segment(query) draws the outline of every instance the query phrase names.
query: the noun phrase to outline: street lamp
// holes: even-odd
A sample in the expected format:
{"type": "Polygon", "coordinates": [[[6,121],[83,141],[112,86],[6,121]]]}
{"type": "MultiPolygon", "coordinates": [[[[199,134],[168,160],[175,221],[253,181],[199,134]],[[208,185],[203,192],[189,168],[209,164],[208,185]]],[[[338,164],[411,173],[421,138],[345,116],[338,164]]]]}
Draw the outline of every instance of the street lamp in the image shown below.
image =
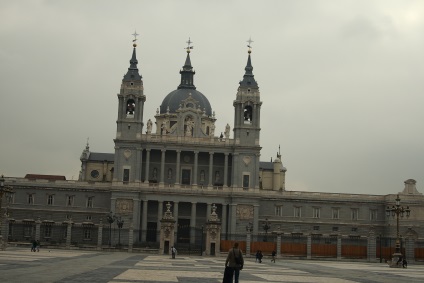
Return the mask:
{"type": "Polygon", "coordinates": [[[118,232],[118,244],[119,248],[121,246],[120,237],[120,232],[123,227],[124,222],[125,221],[121,219],[121,218],[120,216],[117,220],[118,232]]]}
{"type": "Polygon", "coordinates": [[[386,211],[386,216],[389,217],[391,216],[394,217],[396,216],[397,224],[397,231],[396,246],[394,256],[401,256],[400,243],[399,222],[399,216],[403,218],[405,213],[406,213],[406,217],[409,217],[411,211],[408,206],[405,208],[400,206],[400,200],[399,195],[397,195],[396,202],[397,203],[390,208],[388,205],[386,211]]]}
{"type": "Polygon", "coordinates": [[[109,214],[107,217],[107,221],[109,224],[110,225],[109,230],[109,249],[111,246],[111,232],[112,222],[113,224],[116,218],[115,214],[114,216],[111,210],[109,214]]]}
{"type": "MultiPolygon", "coordinates": [[[[3,249],[4,249],[4,242],[2,241],[7,241],[8,235],[3,235],[3,216],[2,207],[3,195],[5,195],[8,202],[9,200],[10,202],[10,196],[11,198],[13,192],[12,189],[6,186],[5,187],[5,182],[4,175],[1,175],[0,178],[0,232],[1,230],[0,237],[0,244],[3,249]],[[4,236],[4,240],[3,238],[4,236]]],[[[7,214],[6,212],[5,215],[7,214]]]]}
{"type": "Polygon", "coordinates": [[[265,243],[267,240],[267,236],[268,230],[272,229],[271,228],[271,224],[268,222],[268,218],[266,218],[265,221],[264,225],[263,223],[263,228],[265,231],[265,243]]]}

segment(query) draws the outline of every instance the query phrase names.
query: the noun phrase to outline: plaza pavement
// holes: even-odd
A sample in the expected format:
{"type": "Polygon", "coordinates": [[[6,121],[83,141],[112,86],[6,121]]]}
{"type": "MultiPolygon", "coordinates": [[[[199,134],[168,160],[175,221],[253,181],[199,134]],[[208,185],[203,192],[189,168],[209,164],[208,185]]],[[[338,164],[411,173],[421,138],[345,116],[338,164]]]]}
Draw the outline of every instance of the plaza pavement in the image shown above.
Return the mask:
{"type": "MultiPolygon", "coordinates": [[[[0,282],[46,282],[71,282],[148,283],[183,282],[191,283],[198,282],[203,283],[222,282],[225,257],[206,257],[177,255],[176,260],[164,255],[115,252],[98,252],[54,249],[50,250],[41,250],[35,253],[23,248],[9,248],[5,251],[0,251],[0,282]]],[[[261,264],[255,262],[255,258],[245,258],[245,267],[241,272],[240,283],[266,282],[270,283],[287,282],[326,283],[383,282],[387,283],[394,282],[424,282],[424,265],[411,265],[406,269],[398,269],[390,268],[383,263],[345,262],[308,260],[299,260],[277,259],[277,263],[271,263],[269,259],[264,260],[261,264]]]]}

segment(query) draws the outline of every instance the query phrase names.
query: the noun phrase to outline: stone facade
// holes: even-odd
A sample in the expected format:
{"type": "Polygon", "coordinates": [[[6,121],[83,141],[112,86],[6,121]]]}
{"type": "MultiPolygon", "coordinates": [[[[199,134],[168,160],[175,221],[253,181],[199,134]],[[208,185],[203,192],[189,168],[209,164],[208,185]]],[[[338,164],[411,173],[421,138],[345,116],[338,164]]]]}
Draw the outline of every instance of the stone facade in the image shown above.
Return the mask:
{"type": "MultiPolygon", "coordinates": [[[[208,238],[208,250],[210,254],[210,244],[217,239],[231,239],[236,235],[246,235],[246,227],[252,223],[251,237],[264,233],[263,224],[267,218],[271,226],[270,232],[278,230],[278,237],[295,234],[309,235],[308,242],[313,235],[368,237],[370,233],[394,238],[396,231],[396,220],[386,216],[386,207],[393,205],[396,195],[369,195],[291,191],[285,189],[285,170],[279,152],[273,162],[260,162],[260,112],[262,103],[258,86],[253,76],[250,49],[244,75],[233,101],[235,119],[231,138],[231,125],[219,131],[215,128],[216,117],[206,97],[195,89],[189,51],[181,73],[181,85],[168,95],[155,116],[156,122],[144,119],[143,114],[146,98],[142,78],[137,67],[136,46],[134,46],[130,67],[123,79],[118,97],[118,114],[114,153],[101,153],[91,152],[88,143],[81,155],[81,169],[79,181],[72,181],[14,178],[6,178],[6,184],[14,189],[15,194],[8,206],[9,236],[10,240],[51,239],[63,239],[67,246],[75,242],[92,243],[100,248],[112,239],[116,241],[116,229],[104,221],[110,212],[124,219],[122,241],[129,246],[157,243],[166,235],[169,242],[194,244],[202,226],[219,233],[214,239],[208,238]],[[163,217],[168,212],[164,204],[170,203],[175,224],[172,236],[166,233],[160,235],[161,226],[165,233],[163,217]],[[220,220],[218,226],[209,219],[212,206],[220,220]],[[68,232],[72,234],[73,242],[66,242],[68,232]],[[74,234],[74,227],[79,227],[80,234],[74,234]],[[69,223],[71,218],[74,224],[71,231],[69,223]]],[[[411,208],[411,217],[401,220],[400,235],[413,235],[416,240],[424,235],[424,197],[417,191],[414,179],[408,179],[400,196],[403,204],[411,208]]]]}

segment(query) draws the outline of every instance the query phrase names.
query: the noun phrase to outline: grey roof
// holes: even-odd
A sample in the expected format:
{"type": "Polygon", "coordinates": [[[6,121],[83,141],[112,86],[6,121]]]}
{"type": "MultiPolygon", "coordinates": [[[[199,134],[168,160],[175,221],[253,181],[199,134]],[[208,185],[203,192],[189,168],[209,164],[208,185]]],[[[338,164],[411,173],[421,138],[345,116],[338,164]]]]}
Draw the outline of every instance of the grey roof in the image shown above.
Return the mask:
{"type": "Polygon", "coordinates": [[[180,70],[181,78],[181,82],[177,89],[169,93],[164,99],[160,107],[160,114],[168,113],[167,112],[169,106],[169,113],[175,113],[177,109],[179,109],[182,100],[188,99],[190,93],[192,98],[199,102],[200,109],[205,111],[208,116],[212,116],[212,109],[210,104],[207,98],[201,92],[197,91],[194,82],[194,73],[191,63],[189,52],[188,51],[185,63],[181,71],[180,70]]]}
{"type": "Polygon", "coordinates": [[[103,161],[114,162],[114,154],[112,153],[102,153],[90,152],[90,154],[88,160],[95,161],[103,161]]]}
{"type": "Polygon", "coordinates": [[[166,96],[162,102],[160,109],[160,113],[162,114],[167,112],[167,108],[169,107],[169,113],[175,113],[177,109],[179,109],[182,100],[188,99],[190,93],[192,98],[199,102],[199,107],[200,105],[201,110],[205,110],[207,116],[212,116],[212,109],[210,103],[206,97],[200,92],[194,89],[186,89],[182,88],[173,91],[166,96]]]}
{"type": "Polygon", "coordinates": [[[241,82],[240,80],[240,86],[244,87],[248,87],[257,88],[258,86],[258,85],[254,78],[253,71],[253,67],[251,63],[251,57],[250,52],[249,52],[247,64],[245,68],[245,73],[241,82]]]}
{"type": "Polygon", "coordinates": [[[137,68],[138,61],[136,57],[136,50],[135,45],[133,49],[132,57],[130,60],[130,66],[128,69],[127,73],[124,75],[123,80],[124,81],[138,81],[142,79],[142,77],[139,73],[138,66],[137,68]]]}
{"type": "Polygon", "coordinates": [[[273,162],[264,162],[260,161],[259,167],[261,168],[259,169],[271,170],[275,169],[274,168],[273,162]]]}

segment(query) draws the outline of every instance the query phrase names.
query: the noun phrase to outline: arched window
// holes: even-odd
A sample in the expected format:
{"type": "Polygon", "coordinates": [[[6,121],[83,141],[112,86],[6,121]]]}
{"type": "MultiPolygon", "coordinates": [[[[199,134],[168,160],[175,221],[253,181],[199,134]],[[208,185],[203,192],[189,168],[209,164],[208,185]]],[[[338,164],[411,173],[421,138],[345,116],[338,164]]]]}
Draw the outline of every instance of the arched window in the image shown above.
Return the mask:
{"type": "Polygon", "coordinates": [[[244,120],[247,121],[251,122],[253,118],[252,107],[249,105],[247,105],[244,109],[244,120]]]}
{"type": "Polygon", "coordinates": [[[129,99],[127,102],[126,110],[126,114],[129,115],[133,115],[135,110],[135,101],[133,99],[129,99]]]}

